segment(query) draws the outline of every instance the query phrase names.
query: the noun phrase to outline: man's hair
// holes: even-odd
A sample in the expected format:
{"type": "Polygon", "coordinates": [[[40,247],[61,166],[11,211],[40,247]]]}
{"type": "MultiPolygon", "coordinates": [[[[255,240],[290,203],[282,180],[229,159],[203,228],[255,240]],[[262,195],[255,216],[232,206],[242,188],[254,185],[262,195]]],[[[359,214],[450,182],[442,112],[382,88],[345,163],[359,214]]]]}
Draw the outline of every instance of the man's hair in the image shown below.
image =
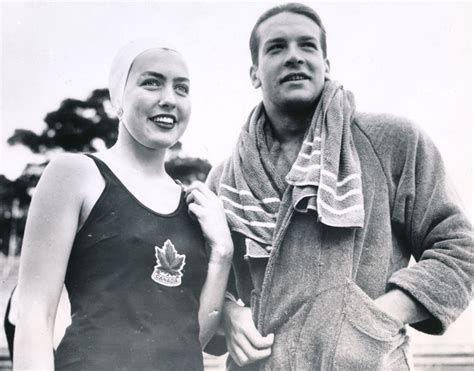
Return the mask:
{"type": "Polygon", "coordinates": [[[259,27],[263,22],[272,17],[281,13],[290,13],[299,14],[307,17],[315,22],[321,30],[320,41],[324,58],[326,58],[327,54],[326,31],[319,15],[311,8],[305,5],[298,3],[288,3],[286,4],[278,5],[264,12],[257,20],[252,30],[249,42],[252,62],[254,65],[258,65],[258,57],[259,41],[257,33],[259,27]]]}

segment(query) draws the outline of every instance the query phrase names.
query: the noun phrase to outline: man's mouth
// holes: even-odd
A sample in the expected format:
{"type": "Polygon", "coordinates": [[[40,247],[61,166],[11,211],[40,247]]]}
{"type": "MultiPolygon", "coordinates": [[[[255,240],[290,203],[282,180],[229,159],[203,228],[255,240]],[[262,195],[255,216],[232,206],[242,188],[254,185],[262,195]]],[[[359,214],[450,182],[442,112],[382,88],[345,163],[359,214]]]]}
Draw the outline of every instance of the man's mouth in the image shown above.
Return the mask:
{"type": "Polygon", "coordinates": [[[280,81],[282,83],[296,81],[306,80],[310,80],[311,79],[310,76],[309,76],[304,73],[290,73],[282,78],[280,81]]]}
{"type": "Polygon", "coordinates": [[[161,128],[168,129],[172,129],[177,121],[176,117],[174,115],[164,114],[160,114],[149,118],[154,123],[161,128]]]}

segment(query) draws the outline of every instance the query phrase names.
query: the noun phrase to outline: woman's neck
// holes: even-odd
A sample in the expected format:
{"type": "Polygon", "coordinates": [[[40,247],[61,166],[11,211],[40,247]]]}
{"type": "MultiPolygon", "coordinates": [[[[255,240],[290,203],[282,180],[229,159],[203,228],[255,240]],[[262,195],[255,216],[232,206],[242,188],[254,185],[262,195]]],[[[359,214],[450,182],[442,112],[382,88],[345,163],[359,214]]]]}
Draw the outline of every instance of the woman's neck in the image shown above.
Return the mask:
{"type": "Polygon", "coordinates": [[[167,149],[154,149],[148,148],[139,143],[133,138],[129,136],[119,135],[116,144],[107,151],[109,159],[122,168],[124,167],[133,171],[147,176],[151,178],[169,178],[165,170],[165,164],[167,149]]]}

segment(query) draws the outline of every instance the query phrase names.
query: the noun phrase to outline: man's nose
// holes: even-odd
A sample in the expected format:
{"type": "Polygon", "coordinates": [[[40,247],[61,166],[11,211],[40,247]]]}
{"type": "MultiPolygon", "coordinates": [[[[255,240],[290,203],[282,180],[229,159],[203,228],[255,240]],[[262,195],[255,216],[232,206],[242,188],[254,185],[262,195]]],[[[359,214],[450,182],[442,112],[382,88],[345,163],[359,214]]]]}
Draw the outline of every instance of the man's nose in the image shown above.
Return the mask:
{"type": "Polygon", "coordinates": [[[303,58],[301,49],[295,44],[290,44],[287,49],[287,53],[285,63],[286,66],[292,66],[305,63],[304,62],[304,58],[303,58]]]}
{"type": "Polygon", "coordinates": [[[164,108],[170,110],[175,108],[176,106],[176,98],[174,89],[172,85],[170,84],[166,84],[161,91],[158,103],[161,108],[164,108]]]}

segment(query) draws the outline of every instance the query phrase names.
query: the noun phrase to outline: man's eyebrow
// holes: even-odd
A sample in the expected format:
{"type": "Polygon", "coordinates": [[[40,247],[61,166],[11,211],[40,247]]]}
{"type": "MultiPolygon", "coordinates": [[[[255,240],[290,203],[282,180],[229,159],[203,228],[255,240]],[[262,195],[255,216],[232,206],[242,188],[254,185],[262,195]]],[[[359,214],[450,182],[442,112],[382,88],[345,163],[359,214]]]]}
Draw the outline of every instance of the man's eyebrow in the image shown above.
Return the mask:
{"type": "Polygon", "coordinates": [[[306,35],[308,36],[301,36],[299,39],[304,41],[309,40],[318,40],[318,38],[314,36],[310,35],[306,35]]]}
{"type": "Polygon", "coordinates": [[[280,43],[285,43],[287,40],[283,37],[277,37],[275,38],[271,38],[273,39],[266,40],[264,44],[267,45],[267,44],[280,43]]]}
{"type": "MultiPolygon", "coordinates": [[[[276,37],[265,41],[264,44],[264,45],[268,45],[276,43],[286,43],[287,41],[288,40],[284,37],[276,37]]],[[[299,39],[297,40],[304,41],[312,40],[317,41],[318,39],[318,37],[311,35],[304,35],[297,38],[299,39]]]]}
{"type": "MultiPolygon", "coordinates": [[[[142,76],[151,76],[155,77],[159,79],[165,80],[167,79],[166,76],[160,73],[153,71],[146,71],[142,73],[142,76]]],[[[185,77],[177,77],[172,80],[177,81],[184,82],[188,82],[190,81],[189,78],[185,77]]]]}

